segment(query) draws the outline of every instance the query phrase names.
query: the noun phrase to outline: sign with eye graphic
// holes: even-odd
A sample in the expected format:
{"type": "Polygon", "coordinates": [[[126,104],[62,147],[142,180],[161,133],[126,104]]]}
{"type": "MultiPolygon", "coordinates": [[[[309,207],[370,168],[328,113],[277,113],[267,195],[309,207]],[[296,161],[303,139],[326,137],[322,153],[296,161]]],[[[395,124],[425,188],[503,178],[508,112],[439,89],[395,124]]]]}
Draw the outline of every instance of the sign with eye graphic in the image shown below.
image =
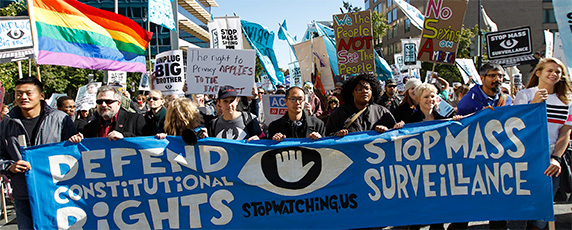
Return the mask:
{"type": "Polygon", "coordinates": [[[26,16],[22,17],[0,17],[0,63],[23,60],[33,58],[34,53],[29,18],[26,16]]]}
{"type": "Polygon", "coordinates": [[[533,59],[535,59],[531,56],[533,48],[532,49],[531,33],[530,26],[502,31],[487,33],[486,36],[488,55],[490,60],[501,65],[507,65],[511,63],[519,63],[533,59]]]}
{"type": "Polygon", "coordinates": [[[554,221],[551,179],[543,174],[550,162],[541,160],[549,150],[545,104],[535,103],[480,111],[459,121],[448,120],[415,123],[380,134],[374,131],[351,133],[344,137],[325,137],[314,141],[308,138],[288,138],[280,142],[270,140],[240,141],[217,138],[203,138],[191,145],[184,142],[185,137],[170,136],[160,140],[154,137],[136,137],[113,141],[106,138],[87,138],[76,144],[66,142],[24,148],[24,159],[34,166],[26,175],[35,229],[193,229],[197,228],[258,229],[281,228],[286,229],[337,229],[476,221],[495,219],[510,220],[538,219],[554,221]]]}

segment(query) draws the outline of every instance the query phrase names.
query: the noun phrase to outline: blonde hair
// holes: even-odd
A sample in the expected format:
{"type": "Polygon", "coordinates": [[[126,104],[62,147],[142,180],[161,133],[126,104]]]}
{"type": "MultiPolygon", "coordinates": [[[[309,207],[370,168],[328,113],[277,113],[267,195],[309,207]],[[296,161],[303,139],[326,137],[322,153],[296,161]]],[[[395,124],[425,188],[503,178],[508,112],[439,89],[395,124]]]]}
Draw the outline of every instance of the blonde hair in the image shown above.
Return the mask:
{"type": "Polygon", "coordinates": [[[436,87],[432,84],[426,83],[422,83],[422,84],[416,87],[415,88],[415,96],[418,102],[419,102],[423,92],[428,90],[429,91],[433,92],[433,93],[437,94],[438,91],[436,87]]]}
{"type": "Polygon", "coordinates": [[[556,83],[554,87],[554,91],[558,97],[564,104],[568,104],[572,101],[571,98],[572,90],[570,86],[571,82],[567,72],[567,68],[564,65],[559,59],[553,58],[541,58],[532,73],[531,77],[527,86],[527,88],[531,88],[539,85],[539,78],[536,72],[541,72],[545,67],[549,63],[553,63],[558,65],[562,69],[561,79],[556,83]]]}
{"type": "Polygon", "coordinates": [[[188,129],[193,129],[200,126],[204,122],[195,103],[193,103],[190,99],[186,98],[178,98],[171,101],[167,107],[164,126],[165,132],[169,135],[173,135],[180,136],[183,130],[188,129]]]}

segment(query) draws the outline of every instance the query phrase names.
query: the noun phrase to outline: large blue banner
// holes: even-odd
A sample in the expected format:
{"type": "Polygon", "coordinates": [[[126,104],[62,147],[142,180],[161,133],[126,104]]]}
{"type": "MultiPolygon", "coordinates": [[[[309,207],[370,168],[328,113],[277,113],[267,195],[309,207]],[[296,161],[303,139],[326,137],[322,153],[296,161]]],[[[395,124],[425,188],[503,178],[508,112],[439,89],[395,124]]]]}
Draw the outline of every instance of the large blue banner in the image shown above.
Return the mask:
{"type": "Polygon", "coordinates": [[[187,145],[177,136],[160,140],[150,137],[128,138],[116,141],[100,138],[83,140],[80,144],[62,143],[26,148],[24,157],[33,167],[27,174],[34,221],[37,229],[47,229],[75,227],[113,229],[257,228],[351,228],[491,220],[553,220],[551,179],[543,174],[549,163],[546,110],[543,103],[485,110],[459,121],[436,121],[413,124],[381,134],[374,132],[352,133],[345,137],[329,137],[314,141],[307,139],[292,139],[279,142],[264,140],[247,142],[212,138],[200,139],[196,145],[187,145]]]}

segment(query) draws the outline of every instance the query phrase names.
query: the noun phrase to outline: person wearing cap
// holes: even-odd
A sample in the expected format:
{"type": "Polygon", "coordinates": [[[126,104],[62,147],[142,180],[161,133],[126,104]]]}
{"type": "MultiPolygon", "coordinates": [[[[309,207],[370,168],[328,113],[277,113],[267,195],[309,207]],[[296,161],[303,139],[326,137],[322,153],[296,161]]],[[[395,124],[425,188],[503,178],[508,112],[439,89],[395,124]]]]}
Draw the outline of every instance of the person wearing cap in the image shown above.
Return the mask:
{"type": "Polygon", "coordinates": [[[238,99],[239,101],[238,93],[235,88],[229,85],[226,85],[219,88],[217,102],[217,106],[220,106],[221,111],[220,116],[212,120],[208,126],[207,130],[208,132],[208,136],[227,139],[242,140],[246,139],[247,141],[258,140],[259,136],[262,132],[257,117],[253,114],[248,112],[244,112],[237,111],[238,99]]]}
{"type": "Polygon", "coordinates": [[[491,63],[485,63],[480,69],[479,73],[483,84],[481,85],[477,84],[471,88],[467,94],[460,100],[457,106],[457,114],[462,115],[467,115],[481,110],[484,108],[489,108],[508,105],[512,105],[512,98],[501,92],[501,86],[504,75],[504,70],[500,65],[491,63]]]}
{"type": "Polygon", "coordinates": [[[333,96],[337,98],[340,106],[341,105],[343,104],[342,96],[341,92],[343,84],[342,82],[336,82],[335,85],[335,90],[333,94],[333,96]]]}
{"type": "Polygon", "coordinates": [[[78,110],[78,114],[75,120],[74,121],[74,125],[75,125],[78,132],[83,132],[85,125],[86,125],[90,122],[96,118],[90,113],[90,107],[88,103],[82,103],[78,110]]]}
{"type": "Polygon", "coordinates": [[[422,84],[421,80],[414,78],[410,78],[405,85],[404,97],[401,103],[394,111],[393,115],[397,121],[401,121],[405,123],[410,123],[414,122],[413,120],[413,116],[416,111],[416,107],[417,103],[416,99],[415,90],[416,87],[422,84]]]}
{"type": "Polygon", "coordinates": [[[381,95],[382,88],[376,77],[370,74],[361,74],[351,78],[346,82],[342,88],[342,94],[343,98],[346,103],[337,108],[329,117],[326,124],[326,134],[329,136],[334,136],[342,137],[351,132],[356,132],[373,130],[382,133],[394,127],[396,123],[394,118],[387,108],[375,103],[381,95]]]}
{"type": "Polygon", "coordinates": [[[378,104],[379,104],[385,107],[393,114],[396,108],[398,107],[402,100],[398,95],[397,90],[397,85],[395,79],[391,78],[390,78],[385,81],[385,91],[378,102],[378,104]]]}

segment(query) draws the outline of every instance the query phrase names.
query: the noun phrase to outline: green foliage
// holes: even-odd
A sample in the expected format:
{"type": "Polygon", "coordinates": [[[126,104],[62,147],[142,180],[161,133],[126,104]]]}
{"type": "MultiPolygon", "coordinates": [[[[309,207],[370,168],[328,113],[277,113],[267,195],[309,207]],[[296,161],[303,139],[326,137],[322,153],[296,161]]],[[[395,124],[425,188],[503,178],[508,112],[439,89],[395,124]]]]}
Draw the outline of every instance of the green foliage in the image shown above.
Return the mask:
{"type": "Polygon", "coordinates": [[[458,46],[456,58],[471,58],[469,54],[469,47],[471,43],[470,39],[473,37],[478,36],[478,26],[476,25],[468,29],[463,27],[461,30],[461,36],[459,42],[459,46],[458,46]]]}
{"type": "Polygon", "coordinates": [[[372,11],[372,26],[374,41],[374,47],[377,48],[381,48],[382,44],[382,37],[386,35],[386,31],[391,27],[387,24],[387,20],[384,15],[381,14],[374,11],[372,11]]]}
{"type": "Polygon", "coordinates": [[[343,1],[343,7],[340,7],[340,10],[342,14],[353,12],[357,12],[361,11],[361,7],[354,7],[351,3],[343,1]]]}
{"type": "Polygon", "coordinates": [[[27,11],[27,7],[26,2],[25,0],[19,0],[21,1],[10,3],[7,7],[3,8],[0,9],[0,16],[16,16],[20,13],[26,11],[27,11]]]}

